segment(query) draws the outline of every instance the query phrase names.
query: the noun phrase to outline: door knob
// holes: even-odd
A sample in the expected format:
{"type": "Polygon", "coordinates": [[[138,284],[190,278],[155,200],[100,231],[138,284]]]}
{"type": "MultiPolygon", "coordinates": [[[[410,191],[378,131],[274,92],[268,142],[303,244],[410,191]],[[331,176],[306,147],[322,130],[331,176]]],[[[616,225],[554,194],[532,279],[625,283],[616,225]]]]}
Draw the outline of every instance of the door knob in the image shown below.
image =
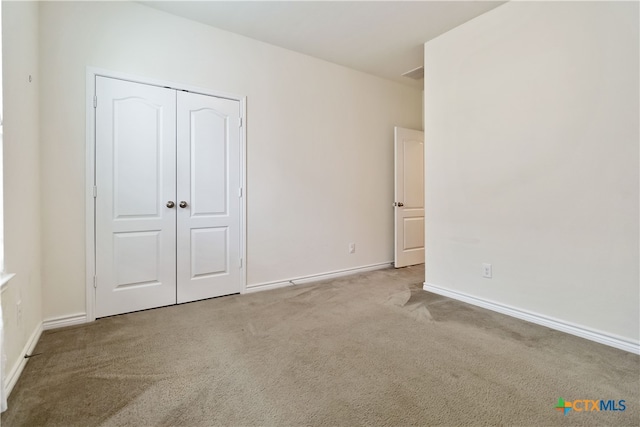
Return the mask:
{"type": "Polygon", "coordinates": [[[176,204],[172,201],[168,201],[166,204],[167,208],[173,208],[175,205],[176,204]]]}
{"type": "Polygon", "coordinates": [[[181,201],[179,204],[180,208],[186,208],[188,205],[186,201],[181,201]]]}

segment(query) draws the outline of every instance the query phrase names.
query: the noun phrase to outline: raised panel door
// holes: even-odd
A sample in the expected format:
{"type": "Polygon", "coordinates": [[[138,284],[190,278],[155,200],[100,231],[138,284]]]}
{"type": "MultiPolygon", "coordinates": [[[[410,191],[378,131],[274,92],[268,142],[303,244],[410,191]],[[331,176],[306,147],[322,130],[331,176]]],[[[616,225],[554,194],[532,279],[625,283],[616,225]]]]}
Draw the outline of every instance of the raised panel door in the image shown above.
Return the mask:
{"type": "Polygon", "coordinates": [[[425,256],[424,243],[425,239],[424,224],[424,134],[420,131],[396,127],[395,133],[395,235],[394,264],[396,268],[411,265],[425,263],[425,256]]]}
{"type": "Polygon", "coordinates": [[[167,201],[175,201],[176,190],[175,117],[176,94],[174,90],[103,77],[96,77],[96,92],[98,103],[96,110],[96,272],[97,279],[96,296],[96,318],[166,305],[175,304],[176,292],[175,258],[176,254],[176,208],[167,207],[167,201]]]}
{"type": "Polygon", "coordinates": [[[180,203],[177,213],[177,302],[180,303],[241,292],[240,227],[240,105],[238,101],[212,97],[190,92],[177,92],[177,161],[178,167],[177,192],[180,203]]]}

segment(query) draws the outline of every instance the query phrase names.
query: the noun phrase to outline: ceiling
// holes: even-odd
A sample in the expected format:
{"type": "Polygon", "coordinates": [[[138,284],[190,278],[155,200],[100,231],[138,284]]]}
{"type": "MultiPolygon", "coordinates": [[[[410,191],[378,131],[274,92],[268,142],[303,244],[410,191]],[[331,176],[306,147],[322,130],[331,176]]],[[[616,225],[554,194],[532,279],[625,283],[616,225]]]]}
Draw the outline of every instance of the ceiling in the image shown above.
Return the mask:
{"type": "Polygon", "coordinates": [[[271,44],[415,87],[423,87],[423,81],[402,77],[403,73],[423,65],[423,43],[504,3],[504,1],[397,1],[141,1],[147,6],[271,44]]]}

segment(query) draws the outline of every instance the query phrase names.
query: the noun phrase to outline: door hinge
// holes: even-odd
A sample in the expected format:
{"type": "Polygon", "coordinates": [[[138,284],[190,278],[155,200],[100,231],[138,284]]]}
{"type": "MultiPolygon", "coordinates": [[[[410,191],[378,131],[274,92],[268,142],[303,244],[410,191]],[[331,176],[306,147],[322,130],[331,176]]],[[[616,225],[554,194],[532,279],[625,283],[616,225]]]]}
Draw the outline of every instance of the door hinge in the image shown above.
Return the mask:
{"type": "Polygon", "coordinates": [[[238,193],[240,198],[244,197],[243,196],[243,189],[241,188],[239,188],[239,192],[238,193]]]}
{"type": "Polygon", "coordinates": [[[97,196],[97,186],[93,186],[93,198],[96,198],[97,196]]]}
{"type": "Polygon", "coordinates": [[[93,276],[93,284],[94,288],[97,288],[97,276],[93,276]]]}
{"type": "Polygon", "coordinates": [[[243,260],[241,257],[239,260],[239,268],[242,268],[243,266],[243,260]]]}
{"type": "Polygon", "coordinates": [[[93,104],[95,109],[96,107],[97,109],[97,95],[94,95],[93,104]]]}
{"type": "Polygon", "coordinates": [[[239,127],[242,127],[243,125],[243,119],[241,116],[239,119],[239,127]]]}

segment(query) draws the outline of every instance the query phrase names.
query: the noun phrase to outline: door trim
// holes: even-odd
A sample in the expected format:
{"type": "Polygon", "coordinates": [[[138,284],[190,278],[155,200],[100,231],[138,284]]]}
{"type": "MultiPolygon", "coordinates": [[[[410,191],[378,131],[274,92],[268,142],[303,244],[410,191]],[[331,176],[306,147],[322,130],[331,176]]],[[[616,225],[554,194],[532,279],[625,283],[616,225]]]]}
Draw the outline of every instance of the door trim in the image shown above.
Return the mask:
{"type": "Polygon", "coordinates": [[[197,93],[210,96],[238,101],[240,105],[240,116],[241,120],[240,137],[240,185],[243,190],[240,202],[240,255],[243,260],[240,275],[242,295],[247,292],[246,252],[247,242],[246,226],[247,174],[247,163],[246,150],[247,144],[246,105],[247,101],[245,96],[162,80],[142,77],[94,67],[86,67],[86,137],[85,213],[85,260],[86,318],[87,322],[95,321],[95,293],[94,280],[96,269],[95,203],[93,194],[95,182],[96,155],[95,144],[95,119],[94,98],[96,94],[96,77],[100,76],[144,84],[197,93]]]}

